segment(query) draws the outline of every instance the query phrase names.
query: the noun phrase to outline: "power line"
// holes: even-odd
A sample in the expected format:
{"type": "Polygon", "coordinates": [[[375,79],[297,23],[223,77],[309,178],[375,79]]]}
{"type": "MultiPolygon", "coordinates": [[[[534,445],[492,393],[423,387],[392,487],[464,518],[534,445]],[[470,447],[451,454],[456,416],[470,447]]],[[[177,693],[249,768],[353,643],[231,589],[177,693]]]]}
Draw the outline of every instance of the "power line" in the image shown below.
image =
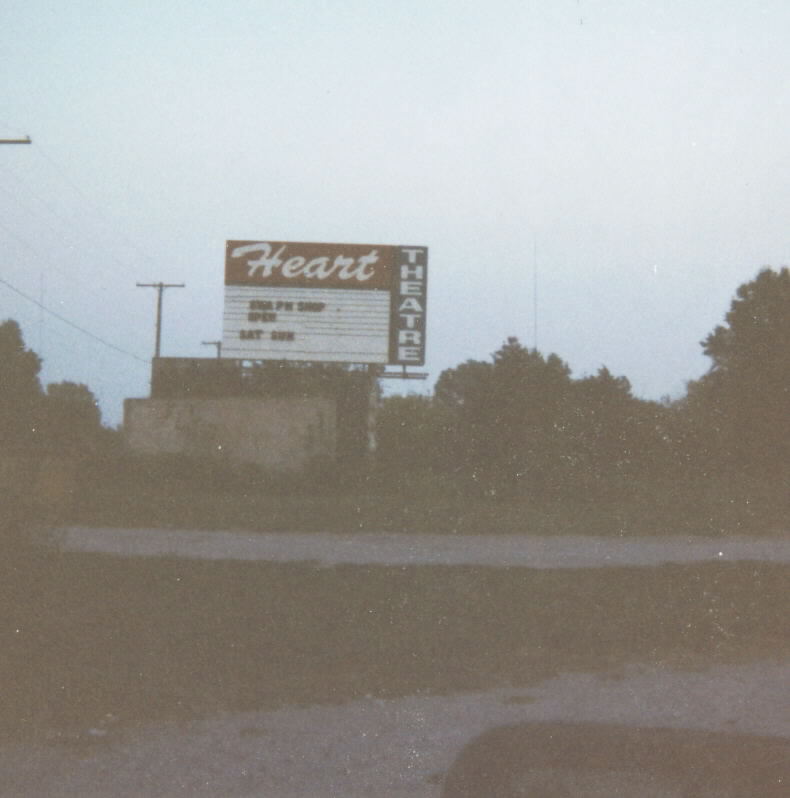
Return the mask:
{"type": "MultiPolygon", "coordinates": [[[[34,254],[42,258],[42,263],[46,259],[48,269],[56,272],[65,277],[70,281],[78,284],[84,288],[92,292],[95,296],[105,302],[107,297],[96,290],[96,284],[91,284],[58,266],[49,256],[45,256],[39,248],[23,236],[0,220],[0,229],[2,229],[34,254]]],[[[100,287],[103,292],[108,289],[100,287]]],[[[57,235],[59,235],[58,231],[52,231],[57,235]]],[[[0,191],[5,191],[5,189],[0,188],[0,191]]]]}
{"type": "Polygon", "coordinates": [[[1,219],[0,221],[0,228],[4,229],[7,233],[13,237],[22,244],[32,250],[37,252],[36,248],[32,244],[19,234],[13,229],[5,224],[1,219]]]}
{"type": "Polygon", "coordinates": [[[0,283],[6,285],[9,289],[67,325],[107,347],[147,365],[149,361],[144,359],[113,344],[103,339],[91,332],[81,327],[73,322],[47,307],[42,303],[20,290],[4,279],[0,277],[0,283]]]}
{"type": "MultiPolygon", "coordinates": [[[[74,235],[75,223],[67,218],[49,202],[36,193],[27,181],[20,178],[7,164],[3,164],[2,169],[16,180],[18,186],[45,209],[50,214],[61,223],[68,232],[65,237],[70,238],[73,243],[85,249],[85,245],[80,241],[79,236],[74,235]]],[[[101,247],[102,258],[113,261],[125,270],[132,269],[132,264],[108,251],[105,247],[101,247]]],[[[20,204],[19,191],[16,195],[6,188],[0,188],[3,192],[18,204],[20,204]]],[[[64,237],[63,233],[42,219],[42,223],[53,233],[58,236],[64,237]]],[[[89,242],[88,247],[94,248],[98,246],[95,242],[89,242]]],[[[139,252],[140,250],[133,242],[126,241],[139,252]]],[[[110,230],[105,216],[104,223],[105,230],[110,230]]],[[[68,275],[70,279],[77,280],[73,275],[68,275]]],[[[144,253],[142,254],[148,259],[152,259],[144,253]]],[[[82,212],[85,217],[84,206],[82,212]]],[[[79,190],[74,186],[75,190],[79,190]]]]}
{"type": "MultiPolygon", "coordinates": [[[[68,273],[47,258],[47,268],[58,273],[89,290],[94,296],[106,303],[106,296],[99,293],[94,286],[68,273]]],[[[5,231],[33,253],[44,259],[42,252],[35,245],[8,226],[0,218],[0,228],[5,231]]],[[[79,327],[66,319],[62,319],[56,312],[52,311],[43,304],[43,286],[41,292],[41,300],[37,301],[28,296],[7,282],[3,281],[11,288],[25,298],[37,305],[42,310],[50,313],[66,323],[79,329],[79,327]]],[[[119,349],[122,352],[140,360],[137,356],[119,349]]],[[[40,345],[43,346],[41,340],[44,340],[40,332],[40,345]]],[[[96,337],[91,333],[85,331],[90,337],[96,337]]],[[[40,277],[43,281],[43,271],[40,277]]],[[[107,344],[116,349],[113,344],[107,344]]],[[[40,325],[44,324],[42,318],[40,325]]]]}
{"type": "Polygon", "coordinates": [[[98,203],[85,192],[68,174],[65,169],[61,166],[38,144],[35,149],[37,153],[53,167],[63,181],[69,185],[75,191],[92,205],[94,210],[100,215],[104,217],[105,223],[117,233],[131,247],[142,257],[154,264],[155,259],[138,245],[135,241],[125,234],[122,228],[107,213],[103,212],[98,203]]]}

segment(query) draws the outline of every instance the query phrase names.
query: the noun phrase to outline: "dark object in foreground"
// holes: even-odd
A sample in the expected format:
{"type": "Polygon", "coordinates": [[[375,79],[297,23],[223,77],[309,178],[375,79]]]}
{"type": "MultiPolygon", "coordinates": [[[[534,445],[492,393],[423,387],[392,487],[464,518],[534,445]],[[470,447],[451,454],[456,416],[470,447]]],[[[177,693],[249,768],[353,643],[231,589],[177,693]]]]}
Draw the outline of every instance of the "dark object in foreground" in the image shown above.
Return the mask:
{"type": "Polygon", "coordinates": [[[575,796],[618,798],[646,798],[662,796],[676,798],[772,798],[787,795],[790,782],[790,739],[659,728],[637,728],[599,724],[531,723],[496,728],[478,737],[465,747],[447,774],[442,798],[559,798],[575,796]]]}

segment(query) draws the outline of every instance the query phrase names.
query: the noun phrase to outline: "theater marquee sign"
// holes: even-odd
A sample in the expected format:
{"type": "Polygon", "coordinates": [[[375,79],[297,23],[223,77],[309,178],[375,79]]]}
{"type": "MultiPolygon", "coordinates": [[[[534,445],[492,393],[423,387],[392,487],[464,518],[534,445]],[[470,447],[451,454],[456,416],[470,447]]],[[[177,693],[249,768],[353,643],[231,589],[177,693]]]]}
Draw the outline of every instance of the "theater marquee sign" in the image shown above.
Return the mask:
{"type": "Polygon", "coordinates": [[[425,353],[427,278],[427,248],[418,246],[381,246],[260,241],[228,241],[226,247],[225,278],[225,299],[222,355],[233,359],[325,361],[374,364],[424,365],[425,353]]]}

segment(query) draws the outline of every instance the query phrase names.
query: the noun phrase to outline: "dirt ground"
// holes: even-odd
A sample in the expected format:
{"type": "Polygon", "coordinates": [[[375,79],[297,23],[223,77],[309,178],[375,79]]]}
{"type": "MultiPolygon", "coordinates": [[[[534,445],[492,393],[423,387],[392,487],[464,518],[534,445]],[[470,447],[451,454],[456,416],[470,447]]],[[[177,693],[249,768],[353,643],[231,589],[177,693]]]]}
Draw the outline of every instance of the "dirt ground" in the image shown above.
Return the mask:
{"type": "MultiPolygon", "coordinates": [[[[199,721],[147,724],[134,728],[113,725],[113,718],[98,718],[95,726],[70,735],[53,735],[50,740],[26,745],[6,744],[0,748],[3,795],[138,798],[145,796],[261,796],[268,798],[383,798],[439,798],[444,777],[465,744],[488,729],[531,721],[599,724],[604,735],[608,725],[720,731],[735,735],[771,735],[790,745],[790,715],[787,711],[790,663],[764,662],[741,666],[719,666],[695,672],[636,666],[607,674],[566,673],[527,690],[508,688],[444,696],[417,695],[388,700],[368,698],[333,706],[317,705],[256,712],[227,713],[199,721]]],[[[610,796],[636,796],[637,784],[626,763],[605,780],[610,796]]],[[[645,794],[680,795],[671,791],[645,794]]]]}
{"type": "MultiPolygon", "coordinates": [[[[698,792],[694,795],[767,797],[786,785],[790,743],[787,562],[781,541],[640,540],[632,542],[564,537],[560,542],[499,538],[444,542],[400,536],[365,539],[328,535],[281,536],[181,531],[89,530],[70,528],[48,538],[62,547],[37,546],[4,563],[0,591],[7,619],[0,655],[5,698],[0,709],[0,794],[14,797],[203,796],[457,798],[465,792],[443,793],[445,779],[501,735],[513,750],[498,768],[518,775],[518,740],[557,723],[580,739],[622,739],[624,729],[654,730],[672,752],[689,729],[727,735],[727,745],[702,750],[705,768],[733,767],[723,750],[746,751],[762,738],[773,759],[743,767],[743,777],[770,779],[767,787],[750,792],[698,792]],[[87,546],[113,546],[112,554],[74,552],[87,546]],[[255,556],[237,557],[246,546],[255,556]]],[[[682,795],[671,783],[653,784],[631,761],[619,762],[614,741],[591,789],[582,786],[574,767],[548,767],[526,774],[558,787],[550,794],[639,798],[682,795]]]]}

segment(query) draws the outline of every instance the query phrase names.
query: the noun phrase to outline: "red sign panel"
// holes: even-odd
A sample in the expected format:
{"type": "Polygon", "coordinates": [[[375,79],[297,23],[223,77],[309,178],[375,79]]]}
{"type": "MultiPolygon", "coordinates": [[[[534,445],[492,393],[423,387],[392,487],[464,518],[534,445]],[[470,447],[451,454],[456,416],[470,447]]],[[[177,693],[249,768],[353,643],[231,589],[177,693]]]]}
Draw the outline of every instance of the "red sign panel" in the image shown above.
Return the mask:
{"type": "Polygon", "coordinates": [[[395,250],[393,246],[375,246],[280,242],[228,241],[226,248],[225,285],[246,285],[311,288],[335,288],[381,290],[390,290],[395,250]]]}

